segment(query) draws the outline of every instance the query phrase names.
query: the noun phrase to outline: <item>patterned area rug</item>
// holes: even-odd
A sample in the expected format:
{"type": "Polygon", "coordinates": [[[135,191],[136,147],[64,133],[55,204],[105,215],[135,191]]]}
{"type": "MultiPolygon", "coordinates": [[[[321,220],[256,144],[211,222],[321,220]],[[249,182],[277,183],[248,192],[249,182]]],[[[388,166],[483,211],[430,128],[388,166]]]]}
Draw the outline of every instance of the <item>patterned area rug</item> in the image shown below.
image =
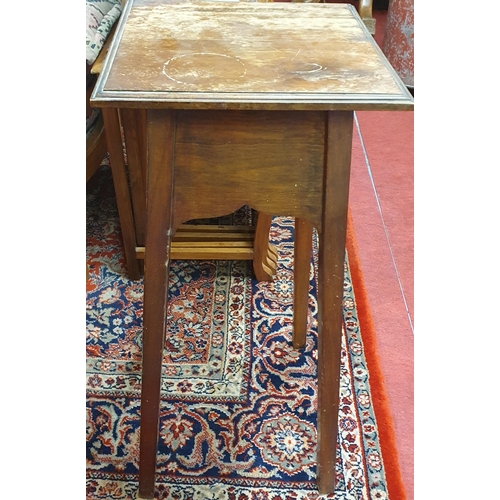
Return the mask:
{"type": "MultiPolygon", "coordinates": [[[[252,279],[251,262],[175,261],[171,265],[168,332],[164,355],[156,499],[281,500],[317,500],[315,459],[317,404],[316,363],[317,312],[316,291],[317,247],[315,243],[310,276],[309,327],[305,351],[296,351],[291,347],[293,290],[293,218],[275,218],[270,234],[279,252],[277,275],[272,283],[259,283],[252,279]]],[[[90,268],[87,292],[87,499],[136,499],[138,473],[143,281],[129,281],[126,277],[116,205],[109,167],[104,163],[87,186],[87,258],[90,268]]],[[[337,465],[338,482],[335,494],[325,497],[338,500],[389,499],[386,476],[370,389],[370,382],[349,268],[346,261],[344,292],[344,321],[337,465]]],[[[231,217],[238,224],[251,222],[252,212],[244,208],[231,217]]]]}

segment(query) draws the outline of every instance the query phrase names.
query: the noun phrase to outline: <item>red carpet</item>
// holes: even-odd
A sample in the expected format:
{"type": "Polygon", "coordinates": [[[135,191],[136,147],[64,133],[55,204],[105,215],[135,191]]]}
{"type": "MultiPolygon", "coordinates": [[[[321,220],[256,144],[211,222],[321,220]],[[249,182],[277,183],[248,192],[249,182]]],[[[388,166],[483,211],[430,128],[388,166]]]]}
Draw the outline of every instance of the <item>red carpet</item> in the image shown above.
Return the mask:
{"type": "Polygon", "coordinates": [[[356,114],[360,131],[355,134],[352,161],[350,199],[351,215],[359,249],[359,257],[369,301],[376,333],[381,366],[386,383],[391,413],[394,421],[397,447],[399,452],[402,475],[409,500],[413,500],[414,479],[413,474],[414,427],[413,374],[414,361],[413,312],[413,112],[368,112],[356,114]]]}
{"type": "Polygon", "coordinates": [[[399,464],[399,459],[393,422],[390,410],[390,404],[387,396],[385,383],[378,352],[376,334],[371,314],[368,297],[361,269],[357,245],[354,233],[351,215],[349,213],[346,248],[351,266],[351,276],[356,295],[356,301],[366,358],[370,376],[370,384],[372,391],[372,399],[377,417],[377,421],[389,492],[389,499],[403,500],[407,498],[399,464]]]}

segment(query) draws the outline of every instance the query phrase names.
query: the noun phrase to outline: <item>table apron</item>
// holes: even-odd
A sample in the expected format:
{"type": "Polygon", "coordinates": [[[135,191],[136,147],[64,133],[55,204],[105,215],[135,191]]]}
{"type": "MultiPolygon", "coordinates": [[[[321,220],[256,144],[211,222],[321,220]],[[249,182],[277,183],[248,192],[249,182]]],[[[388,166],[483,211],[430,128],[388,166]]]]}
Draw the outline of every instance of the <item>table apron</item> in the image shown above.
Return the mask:
{"type": "Polygon", "coordinates": [[[231,213],[245,204],[258,211],[275,215],[299,217],[308,220],[319,230],[322,218],[323,186],[327,113],[322,111],[312,112],[283,111],[184,110],[175,112],[175,135],[173,175],[173,229],[191,219],[214,217],[231,213]]]}

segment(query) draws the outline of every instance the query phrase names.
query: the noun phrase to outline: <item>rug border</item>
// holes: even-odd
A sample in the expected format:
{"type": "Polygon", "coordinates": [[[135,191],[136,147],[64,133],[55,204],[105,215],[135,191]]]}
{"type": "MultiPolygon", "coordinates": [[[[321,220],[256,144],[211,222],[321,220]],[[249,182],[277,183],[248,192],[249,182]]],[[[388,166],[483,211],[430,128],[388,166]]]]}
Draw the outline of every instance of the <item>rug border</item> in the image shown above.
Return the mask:
{"type": "Polygon", "coordinates": [[[396,443],[394,424],[392,417],[379,355],[377,347],[377,340],[367,292],[364,281],[352,217],[349,211],[347,223],[346,247],[357,310],[360,329],[364,347],[364,351],[370,377],[370,389],[379,435],[379,441],[383,459],[388,491],[390,499],[407,500],[406,490],[399,463],[399,456],[396,443]]]}

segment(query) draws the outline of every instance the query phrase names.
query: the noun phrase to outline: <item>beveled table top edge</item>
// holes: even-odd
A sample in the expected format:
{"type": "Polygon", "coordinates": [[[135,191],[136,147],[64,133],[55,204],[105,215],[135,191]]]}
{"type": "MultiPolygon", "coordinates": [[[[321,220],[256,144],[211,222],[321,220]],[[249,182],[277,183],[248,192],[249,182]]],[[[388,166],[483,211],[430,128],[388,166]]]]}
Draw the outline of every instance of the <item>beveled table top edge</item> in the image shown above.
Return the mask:
{"type": "Polygon", "coordinates": [[[376,95],[372,94],[325,94],[297,93],[293,94],[281,93],[220,93],[146,92],[138,91],[134,92],[106,91],[99,92],[96,88],[91,98],[92,104],[97,107],[140,108],[191,109],[290,109],[313,110],[367,110],[371,109],[404,110],[414,110],[414,99],[406,88],[404,93],[391,95],[385,94],[376,95]]]}

